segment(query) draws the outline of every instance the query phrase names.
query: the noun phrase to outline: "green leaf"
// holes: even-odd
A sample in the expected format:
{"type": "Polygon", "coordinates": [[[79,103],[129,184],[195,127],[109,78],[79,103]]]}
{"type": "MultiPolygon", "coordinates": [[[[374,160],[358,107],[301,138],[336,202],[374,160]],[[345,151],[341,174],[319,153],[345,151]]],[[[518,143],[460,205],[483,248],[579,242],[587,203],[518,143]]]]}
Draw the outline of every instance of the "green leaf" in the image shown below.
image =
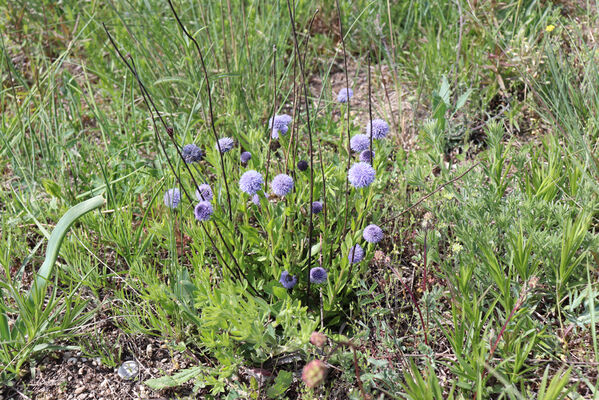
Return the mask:
{"type": "Polygon", "coordinates": [[[51,180],[47,179],[42,179],[42,184],[46,192],[52,196],[58,198],[62,198],[62,195],[60,187],[57,183],[51,180]]]}
{"type": "Polygon", "coordinates": [[[454,113],[464,106],[467,101],[469,97],[472,92],[472,89],[468,89],[466,92],[461,95],[460,96],[457,101],[456,104],[454,111],[454,113]]]}
{"type": "Polygon", "coordinates": [[[273,385],[266,390],[267,397],[272,398],[276,398],[282,396],[288,389],[292,382],[293,375],[290,371],[281,370],[276,377],[273,385]]]}
{"type": "Polygon", "coordinates": [[[437,94],[443,101],[446,105],[450,105],[450,96],[451,92],[448,81],[446,76],[442,76],[441,86],[437,94]]]}
{"type": "Polygon", "coordinates": [[[168,84],[177,83],[181,83],[187,85],[191,85],[189,81],[186,79],[176,76],[169,76],[171,77],[166,77],[158,79],[154,82],[155,85],[168,84]]]}
{"type": "Polygon", "coordinates": [[[317,255],[319,252],[322,244],[318,243],[314,245],[313,245],[311,249],[311,256],[317,255]]]}
{"type": "MultiPolygon", "coordinates": [[[[9,342],[11,339],[11,333],[9,325],[7,316],[2,312],[1,314],[0,312],[0,339],[4,342],[9,342]]],[[[0,290],[0,304],[4,305],[4,295],[2,290],[0,290]]]]}
{"type": "Polygon", "coordinates": [[[289,296],[288,294],[287,289],[284,288],[279,286],[274,286],[273,285],[272,290],[273,295],[282,300],[288,298],[289,296]]]}
{"type": "Polygon", "coordinates": [[[75,221],[85,214],[104,205],[105,199],[101,196],[97,196],[93,198],[78,204],[68,210],[58,222],[53,231],[49,239],[48,245],[44,262],[38,272],[37,277],[29,293],[29,301],[36,299],[40,300],[51,277],[54,265],[57,258],[59,250],[66,234],[75,221]]]}
{"type": "Polygon", "coordinates": [[[202,373],[202,367],[198,366],[185,369],[171,376],[165,376],[158,378],[148,380],[143,383],[149,387],[155,390],[159,390],[176,387],[181,385],[196,377],[202,373]]]}

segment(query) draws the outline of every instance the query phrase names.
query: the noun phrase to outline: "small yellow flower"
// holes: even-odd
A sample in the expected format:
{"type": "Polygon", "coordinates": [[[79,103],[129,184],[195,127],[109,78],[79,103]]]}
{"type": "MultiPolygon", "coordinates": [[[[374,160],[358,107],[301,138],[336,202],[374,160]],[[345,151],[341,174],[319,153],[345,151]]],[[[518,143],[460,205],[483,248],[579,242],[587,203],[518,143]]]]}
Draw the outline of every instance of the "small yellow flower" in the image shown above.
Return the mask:
{"type": "Polygon", "coordinates": [[[555,28],[555,26],[550,24],[550,25],[547,26],[546,29],[547,32],[552,32],[555,28]]]}

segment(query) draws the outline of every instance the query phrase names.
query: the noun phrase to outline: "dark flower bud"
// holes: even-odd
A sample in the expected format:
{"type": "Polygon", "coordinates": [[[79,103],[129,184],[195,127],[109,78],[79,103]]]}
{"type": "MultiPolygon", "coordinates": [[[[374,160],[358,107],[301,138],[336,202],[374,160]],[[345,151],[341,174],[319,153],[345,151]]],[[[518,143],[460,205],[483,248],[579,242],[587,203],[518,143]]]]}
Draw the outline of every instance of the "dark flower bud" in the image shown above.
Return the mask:
{"type": "Polygon", "coordinates": [[[297,164],[297,168],[301,171],[306,171],[308,168],[308,162],[304,160],[300,160],[297,164]]]}
{"type": "Polygon", "coordinates": [[[278,140],[272,140],[270,144],[270,150],[274,152],[278,150],[281,146],[278,140]]]}
{"type": "Polygon", "coordinates": [[[247,164],[249,160],[250,160],[252,156],[250,152],[246,151],[245,151],[241,153],[240,158],[240,159],[243,164],[247,164]]]}

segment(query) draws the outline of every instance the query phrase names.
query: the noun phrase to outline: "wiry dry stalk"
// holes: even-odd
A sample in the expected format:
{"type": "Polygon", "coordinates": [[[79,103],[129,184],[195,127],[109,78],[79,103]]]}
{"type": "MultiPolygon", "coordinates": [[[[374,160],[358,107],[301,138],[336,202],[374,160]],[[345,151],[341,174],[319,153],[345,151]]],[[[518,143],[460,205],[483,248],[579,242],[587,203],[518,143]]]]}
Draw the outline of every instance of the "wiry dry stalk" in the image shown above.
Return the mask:
{"type": "Polygon", "coordinates": [[[310,117],[310,106],[308,100],[308,89],[305,76],[304,62],[299,51],[299,46],[295,26],[295,22],[290,0],[287,0],[288,10],[291,23],[296,53],[300,70],[300,75],[304,93],[304,101],[306,109],[307,128],[308,132],[309,144],[310,172],[310,197],[308,239],[307,259],[308,271],[308,278],[307,287],[308,297],[309,299],[310,283],[311,248],[312,246],[313,216],[313,211],[311,205],[313,203],[314,179],[314,170],[312,136],[311,122],[310,117]]]}
{"type": "MultiPolygon", "coordinates": [[[[102,25],[111,43],[118,55],[128,68],[135,78],[141,90],[144,101],[150,113],[150,116],[154,127],[155,135],[161,149],[166,157],[168,165],[188,200],[193,204],[194,200],[185,188],[171,161],[162,139],[158,133],[158,128],[154,116],[154,112],[162,124],[164,128],[175,147],[180,158],[184,160],[180,150],[174,139],[173,129],[167,125],[165,120],[161,115],[147,89],[141,80],[130,56],[129,55],[130,63],[127,59],[121,52],[104,24],[102,25]]],[[[212,237],[204,224],[200,224],[206,235],[209,239],[217,255],[233,276],[238,280],[245,279],[253,293],[258,297],[258,293],[249,280],[241,268],[221,233],[219,228],[215,221],[212,221],[219,236],[228,253],[236,265],[236,269],[232,269],[228,264],[216,246],[212,237]]],[[[198,187],[197,183],[188,165],[184,162],[193,182],[194,187],[198,187]]]]}
{"type": "Polygon", "coordinates": [[[180,19],[173,5],[171,0],[167,0],[178,24],[184,33],[194,44],[198,53],[203,72],[207,90],[209,107],[210,121],[211,127],[217,147],[219,153],[221,170],[225,186],[229,211],[230,220],[233,221],[232,214],[232,208],[230,194],[228,186],[228,183],[224,160],[215,126],[210,82],[204,60],[203,54],[198,43],[192,35],[187,30],[180,19]]]}

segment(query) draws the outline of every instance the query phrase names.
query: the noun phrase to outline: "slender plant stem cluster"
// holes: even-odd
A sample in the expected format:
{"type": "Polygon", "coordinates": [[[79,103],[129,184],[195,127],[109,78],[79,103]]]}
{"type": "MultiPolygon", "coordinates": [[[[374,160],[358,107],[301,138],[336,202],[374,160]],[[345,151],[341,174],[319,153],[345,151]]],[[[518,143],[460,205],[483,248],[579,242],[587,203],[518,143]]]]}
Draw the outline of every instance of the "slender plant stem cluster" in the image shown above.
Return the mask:
{"type": "MultiPolygon", "coordinates": [[[[286,114],[276,114],[276,104],[267,122],[269,148],[264,170],[258,167],[262,157],[260,150],[232,135],[219,137],[216,132],[208,77],[199,45],[182,24],[169,0],[172,11],[183,32],[193,41],[200,56],[208,90],[212,145],[202,148],[194,143],[179,145],[176,140],[175,127],[167,124],[138,75],[132,59],[123,56],[110,35],[110,40],[118,54],[134,75],[151,115],[157,140],[178,185],[164,191],[163,198],[164,207],[173,210],[184,209],[183,196],[188,199],[194,217],[211,243],[218,261],[235,281],[245,281],[251,293],[264,298],[265,280],[292,292],[301,282],[305,286],[308,305],[312,296],[311,284],[319,289],[322,319],[322,285],[337,285],[340,269],[347,268],[351,277],[351,267],[366,260],[367,250],[360,243],[352,242],[344,255],[340,248],[348,234],[346,229],[348,216],[354,212],[349,207],[349,198],[356,199],[356,212],[360,215],[355,229],[359,229],[368,211],[368,199],[377,175],[376,168],[383,163],[375,163],[373,140],[379,141],[385,138],[390,130],[388,124],[380,119],[373,120],[371,116],[364,132],[350,137],[351,126],[349,118],[350,104],[354,94],[346,77],[346,86],[335,95],[347,118],[347,136],[341,136],[340,149],[347,137],[347,167],[333,166],[339,178],[345,176],[345,191],[340,194],[345,197],[344,222],[327,220],[327,190],[334,191],[340,184],[326,184],[327,176],[322,155],[322,141],[320,137],[317,142],[322,181],[315,182],[315,169],[313,131],[305,72],[304,59],[300,53],[292,7],[287,2],[292,26],[296,62],[299,67],[301,88],[296,95],[304,106],[295,108],[294,118],[286,114]],[[240,216],[235,214],[240,202],[250,206],[243,210],[253,210],[255,218],[264,220],[261,233],[269,240],[263,251],[267,254],[279,239],[273,231],[275,224],[281,230],[294,230],[296,226],[308,228],[298,230],[299,239],[295,247],[298,258],[267,273],[266,265],[253,271],[249,265],[239,261],[239,250],[251,247],[241,232],[250,228],[247,213],[245,226],[240,227],[240,216]],[[237,164],[243,169],[238,180],[239,195],[233,204],[229,187],[225,162],[234,165],[230,157],[236,147],[242,147],[237,164]],[[283,147],[285,167],[269,181],[268,174],[271,158],[270,143],[288,140],[288,148],[283,147]],[[160,121],[167,135],[192,183],[193,192],[188,190],[158,130],[156,121],[160,121]],[[215,159],[220,161],[220,175],[203,174],[201,185],[196,179],[196,174],[212,164],[215,159]],[[288,171],[288,156],[293,152],[292,166],[295,162],[298,149],[309,157],[297,162],[295,170],[288,171]],[[323,261],[323,246],[327,246],[333,256],[323,261]],[[300,127],[300,110],[305,112],[305,132],[300,127]],[[299,144],[306,135],[308,139],[306,149],[299,144]],[[359,196],[366,196],[366,202],[359,207],[359,196]],[[336,251],[332,250],[331,239],[340,247],[336,251]],[[294,226],[296,218],[301,218],[302,222],[294,226]],[[315,227],[315,219],[322,229],[315,227]],[[225,197],[219,190],[223,186],[225,197]],[[352,158],[360,159],[352,164],[352,158]],[[319,235],[320,241],[313,245],[319,235]],[[223,219],[222,213],[229,215],[223,219]]],[[[362,230],[364,242],[375,244],[384,239],[383,229],[371,223],[362,230]]],[[[340,207],[344,204],[339,200],[334,207],[340,207]]],[[[296,290],[295,297],[305,292],[296,290]]],[[[378,152],[385,154],[379,147],[378,152]]]]}
{"type": "MultiPolygon", "coordinates": [[[[373,140],[380,141],[388,135],[389,127],[384,120],[372,118],[371,112],[364,132],[351,136],[350,106],[354,93],[349,84],[344,43],[344,58],[346,69],[346,85],[335,95],[343,116],[347,116],[347,132],[342,128],[337,150],[347,150],[347,164],[341,163],[325,169],[322,153],[323,141],[321,136],[313,142],[314,112],[309,100],[305,61],[300,51],[291,2],[287,1],[293,36],[295,63],[299,68],[300,85],[295,93],[293,117],[287,114],[277,114],[276,77],[276,49],[273,53],[274,102],[272,112],[266,123],[268,134],[268,155],[261,169],[262,151],[236,135],[219,136],[216,131],[209,77],[199,44],[183,25],[170,0],[168,1],[174,16],[182,31],[194,44],[199,56],[207,90],[211,143],[202,148],[195,143],[177,144],[175,126],[168,125],[139,76],[131,58],[124,57],[108,32],[111,43],[138,83],[153,123],[157,142],[178,184],[163,193],[163,204],[169,210],[190,210],[212,246],[223,275],[224,270],[234,282],[244,282],[254,296],[266,297],[269,285],[279,285],[297,298],[306,293],[306,304],[314,303],[311,284],[320,295],[320,313],[323,321],[323,295],[326,285],[332,289],[331,305],[345,282],[340,282],[343,270],[351,277],[352,267],[366,260],[368,246],[354,241],[357,236],[348,232],[348,216],[354,214],[354,206],[350,207],[350,198],[355,200],[356,221],[350,225],[352,230],[360,229],[368,210],[368,204],[381,162],[375,163],[373,140]],[[157,120],[161,123],[192,183],[192,191],[188,191],[158,129],[157,120]],[[284,251],[295,252],[296,258],[275,251],[283,231],[297,232],[298,241],[284,251]],[[339,209],[339,221],[327,221],[327,192],[339,191],[334,207],[339,209]],[[283,148],[284,166],[269,182],[269,168],[271,164],[271,146],[274,150],[273,158],[280,157],[279,148],[283,148]],[[314,148],[320,163],[321,182],[315,182],[314,148]],[[234,174],[239,171],[238,188],[230,188],[227,173],[234,174]],[[268,270],[268,258],[287,262],[268,270]],[[256,236],[266,239],[263,249],[256,250],[256,236]],[[243,261],[247,258],[263,263],[257,268],[243,261]],[[236,147],[241,149],[237,164],[231,158],[236,147]],[[330,173],[340,178],[331,184],[325,183],[330,173]],[[297,161],[298,149],[308,158],[297,161]],[[236,213],[244,203],[245,217],[236,213]],[[195,175],[201,173],[203,183],[199,184],[195,175]],[[331,256],[323,256],[325,245],[331,256]],[[238,195],[233,203],[231,196],[237,190],[238,195]],[[352,238],[347,249],[341,243],[348,243],[348,237],[352,238]],[[189,202],[185,209],[183,199],[184,195],[189,202]],[[360,196],[367,198],[364,204],[360,204],[360,196]],[[255,257],[256,252],[267,256],[255,257]],[[262,221],[259,230],[256,221],[262,221]],[[211,173],[205,174],[207,166],[211,173]]],[[[306,366],[302,377],[309,387],[317,386],[326,376],[326,367],[319,359],[306,366]]],[[[385,233],[378,225],[370,224],[361,231],[364,242],[375,245],[383,239],[385,233]]],[[[377,152],[385,155],[384,147],[378,147],[377,152]]],[[[299,77],[294,76],[294,88],[299,77]]]]}
{"type": "MultiPolygon", "coordinates": [[[[382,119],[372,119],[372,111],[364,133],[356,134],[350,138],[350,102],[355,93],[349,86],[349,81],[346,72],[346,86],[337,92],[336,97],[347,117],[348,160],[346,182],[356,190],[362,190],[372,185],[376,177],[374,162],[373,140],[385,139],[389,131],[389,125],[382,119]],[[359,161],[351,165],[352,152],[358,155],[359,161]]],[[[307,289],[310,293],[310,284],[325,284],[329,278],[329,273],[322,264],[322,256],[320,265],[312,266],[312,250],[313,218],[326,209],[326,202],[314,199],[314,168],[311,124],[305,73],[304,60],[300,53],[292,8],[288,3],[295,48],[296,60],[299,66],[301,84],[304,90],[304,100],[308,138],[308,146],[309,162],[301,159],[297,164],[297,170],[304,171],[309,169],[310,199],[308,210],[309,218],[307,237],[307,260],[308,270],[307,289]]],[[[286,173],[277,174],[268,185],[268,167],[271,158],[269,145],[269,153],[266,168],[266,180],[261,172],[249,169],[242,173],[238,183],[240,191],[250,196],[249,200],[259,208],[266,185],[274,198],[285,199],[296,189],[295,177],[286,173]]],[[[202,223],[211,220],[214,211],[223,207],[214,208],[211,202],[214,198],[210,184],[205,183],[196,187],[195,195],[198,201],[193,210],[196,219],[202,223]]],[[[287,114],[275,114],[276,108],[275,103],[272,116],[268,119],[269,141],[277,141],[288,133],[294,118],[287,114]]],[[[206,155],[195,143],[183,146],[180,155],[186,165],[202,161],[206,155]]],[[[218,137],[215,133],[216,142],[215,149],[219,152],[223,175],[225,172],[223,156],[235,147],[235,140],[230,137],[218,137]]],[[[369,243],[378,243],[384,236],[382,229],[372,223],[363,230],[363,239],[369,243]]],[[[366,251],[359,243],[355,243],[348,250],[347,258],[350,264],[358,264],[366,257],[366,251]]],[[[181,202],[181,193],[179,188],[171,188],[164,195],[164,204],[170,208],[177,208],[181,202]]],[[[298,277],[286,269],[280,274],[279,283],[287,289],[292,289],[299,281],[298,277]]],[[[252,153],[248,150],[241,152],[240,161],[242,166],[246,166],[252,158],[252,153]]],[[[342,235],[346,235],[345,228],[349,209],[348,196],[350,190],[346,187],[346,199],[345,220],[342,235]]],[[[297,150],[299,128],[294,127],[298,134],[292,134],[289,145],[291,150],[293,140],[297,150]]],[[[233,222],[232,208],[227,185],[227,197],[229,204],[230,218],[233,222]]],[[[184,33],[189,35],[172,8],[184,33]]],[[[323,171],[321,184],[325,185],[325,175],[323,171]]],[[[369,105],[370,103],[370,78],[369,80],[369,105]]],[[[198,45],[194,40],[197,50],[201,53],[198,45]]],[[[273,65],[277,61],[273,54],[273,65]]],[[[223,176],[223,181],[227,183],[227,177],[223,176]]],[[[211,123],[215,119],[211,113],[211,123]]],[[[205,68],[202,57],[202,68],[205,68]]],[[[181,183],[179,176],[176,180],[181,183]]]]}

